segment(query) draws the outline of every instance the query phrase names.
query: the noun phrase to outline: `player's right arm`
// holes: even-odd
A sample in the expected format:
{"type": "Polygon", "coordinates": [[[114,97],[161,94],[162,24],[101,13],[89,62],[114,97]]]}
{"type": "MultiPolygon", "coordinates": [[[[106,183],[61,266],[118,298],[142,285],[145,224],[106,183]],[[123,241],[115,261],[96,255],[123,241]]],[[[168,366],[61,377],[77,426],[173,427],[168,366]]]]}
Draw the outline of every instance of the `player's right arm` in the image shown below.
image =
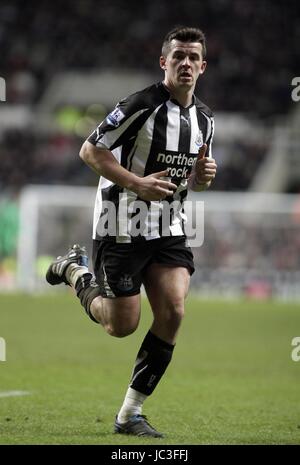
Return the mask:
{"type": "Polygon", "coordinates": [[[100,176],[102,176],[122,188],[126,188],[136,193],[138,197],[144,200],[150,201],[160,200],[172,195],[177,186],[167,180],[159,179],[167,176],[167,171],[155,173],[142,177],[136,175],[125,168],[114,155],[113,151],[135,137],[146,118],[152,113],[151,102],[149,106],[149,98],[145,100],[145,91],[141,91],[122,100],[117,104],[115,108],[93,132],[84,143],[80,152],[80,156],[86,164],[96,172],[100,176]]]}
{"type": "Polygon", "coordinates": [[[152,201],[164,199],[168,196],[172,196],[177,187],[176,185],[168,181],[159,178],[167,176],[168,170],[163,171],[151,174],[145,177],[140,177],[129,171],[120,165],[110,150],[98,147],[87,141],[85,141],[80,151],[80,156],[83,161],[100,176],[102,176],[123,188],[126,188],[136,193],[139,198],[148,201],[152,201]]]}

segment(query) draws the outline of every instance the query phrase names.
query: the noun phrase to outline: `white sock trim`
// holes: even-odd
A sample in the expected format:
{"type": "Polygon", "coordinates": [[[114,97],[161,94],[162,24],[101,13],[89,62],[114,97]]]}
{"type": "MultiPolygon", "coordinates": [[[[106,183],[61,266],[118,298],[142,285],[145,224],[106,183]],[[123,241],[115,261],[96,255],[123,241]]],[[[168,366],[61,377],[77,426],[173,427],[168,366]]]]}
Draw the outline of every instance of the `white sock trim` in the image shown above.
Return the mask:
{"type": "Polygon", "coordinates": [[[73,263],[68,266],[66,273],[66,277],[71,286],[75,288],[76,283],[79,278],[85,274],[89,273],[89,269],[85,266],[81,266],[75,263],[73,263]]]}
{"type": "Polygon", "coordinates": [[[129,387],[126,393],[123,404],[118,414],[118,420],[120,423],[124,423],[128,421],[129,417],[143,413],[142,412],[143,401],[144,402],[148,396],[137,391],[129,387]]]}

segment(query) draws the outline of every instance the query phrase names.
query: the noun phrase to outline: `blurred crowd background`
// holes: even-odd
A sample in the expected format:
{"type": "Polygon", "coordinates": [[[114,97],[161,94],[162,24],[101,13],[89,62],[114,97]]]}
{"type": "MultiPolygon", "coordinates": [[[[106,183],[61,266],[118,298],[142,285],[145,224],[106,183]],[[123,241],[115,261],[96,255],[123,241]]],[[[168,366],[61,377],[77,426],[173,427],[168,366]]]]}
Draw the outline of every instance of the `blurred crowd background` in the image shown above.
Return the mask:
{"type": "MultiPolygon", "coordinates": [[[[299,150],[296,130],[292,138],[285,132],[284,137],[278,136],[278,128],[291,127],[290,119],[295,112],[295,103],[291,98],[291,80],[300,73],[300,21],[299,6],[296,0],[279,1],[263,0],[178,0],[168,1],[154,0],[150,2],[113,0],[41,1],[2,0],[0,4],[0,76],[6,80],[6,102],[0,102],[0,254],[7,270],[7,261],[16,253],[18,236],[18,202],[23,189],[30,184],[86,186],[96,186],[98,179],[79,159],[78,154],[82,142],[117,101],[104,102],[101,92],[95,94],[93,103],[98,105],[97,111],[91,110],[91,102],[71,102],[61,96],[52,107],[45,105],[45,97],[58,76],[73,72],[82,76],[109,71],[113,75],[122,76],[123,72],[148,76],[149,84],[162,78],[158,63],[163,38],[170,29],[180,24],[202,27],[207,37],[207,70],[197,87],[197,94],[216,114],[217,127],[214,145],[214,155],[219,166],[218,176],[212,187],[212,191],[252,191],[264,189],[262,168],[271,172],[270,158],[279,139],[291,145],[282,148],[282,159],[287,152],[297,157],[299,150]],[[49,113],[45,122],[41,124],[41,114],[49,113]]],[[[289,176],[284,183],[268,181],[268,192],[300,193],[300,177],[289,176]]],[[[212,269],[215,265],[209,247],[197,255],[212,269]]],[[[292,269],[298,268],[298,260],[290,260],[292,269]]],[[[242,266],[250,268],[254,266],[247,259],[242,266]]],[[[263,233],[261,244],[267,242],[263,233]]],[[[276,266],[272,257],[270,267],[276,266]]],[[[220,266],[228,266],[225,259],[220,266]]],[[[260,246],[258,254],[265,250],[260,246]]]]}
{"type": "MultiPolygon", "coordinates": [[[[134,72],[148,72],[158,81],[162,76],[158,64],[162,41],[167,31],[175,25],[183,23],[202,27],[206,34],[208,50],[208,66],[205,76],[199,83],[197,94],[216,112],[234,112],[245,113],[252,117],[263,117],[266,125],[279,115],[286,114],[292,106],[290,83],[293,76],[299,75],[300,49],[300,28],[297,1],[243,0],[189,0],[185,2],[177,0],[171,2],[156,0],[149,2],[113,0],[39,1],[2,0],[0,6],[0,46],[1,54],[0,75],[5,77],[7,85],[7,102],[14,104],[38,105],[53,77],[63,71],[77,69],[85,72],[104,69],[130,69],[134,72]]],[[[9,129],[1,133],[1,148],[0,185],[2,189],[14,186],[18,188],[29,182],[40,183],[49,182],[86,183],[80,176],[81,166],[75,156],[83,139],[75,134],[41,134],[34,125],[20,129],[9,129]],[[58,163],[60,151],[64,151],[65,162],[58,163]]],[[[233,158],[224,167],[224,176],[220,175],[214,187],[218,189],[243,189],[247,188],[258,164],[266,151],[266,141],[251,144],[246,141],[230,149],[233,158]],[[250,158],[251,166],[245,174],[242,169],[250,158]]],[[[101,96],[95,95],[95,102],[101,102],[101,96]]]]}
{"type": "Polygon", "coordinates": [[[201,27],[207,35],[209,65],[206,77],[201,84],[202,93],[208,105],[217,110],[245,112],[264,115],[270,115],[287,112],[290,105],[290,94],[286,83],[298,73],[300,32],[297,1],[235,0],[189,0],[185,2],[178,0],[169,1],[154,0],[150,2],[113,0],[41,1],[31,1],[27,2],[2,0],[0,7],[0,28],[1,70],[8,82],[8,101],[34,103],[40,98],[51,78],[59,71],[69,69],[131,68],[135,71],[146,70],[159,76],[157,66],[163,37],[170,28],[182,23],[201,27]]]}

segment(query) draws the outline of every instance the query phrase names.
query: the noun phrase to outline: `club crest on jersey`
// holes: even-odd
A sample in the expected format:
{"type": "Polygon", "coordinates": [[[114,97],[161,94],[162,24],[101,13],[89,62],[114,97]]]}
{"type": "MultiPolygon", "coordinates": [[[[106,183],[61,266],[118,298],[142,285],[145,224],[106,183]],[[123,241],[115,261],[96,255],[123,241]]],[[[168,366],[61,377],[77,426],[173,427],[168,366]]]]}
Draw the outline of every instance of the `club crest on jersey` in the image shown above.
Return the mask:
{"type": "Polygon", "coordinates": [[[121,121],[125,116],[123,112],[122,112],[120,108],[115,108],[107,117],[106,119],[108,124],[112,125],[113,126],[118,127],[121,121]]]}
{"type": "Polygon", "coordinates": [[[195,140],[195,144],[200,147],[203,145],[203,134],[201,130],[200,129],[197,135],[195,140]]]}

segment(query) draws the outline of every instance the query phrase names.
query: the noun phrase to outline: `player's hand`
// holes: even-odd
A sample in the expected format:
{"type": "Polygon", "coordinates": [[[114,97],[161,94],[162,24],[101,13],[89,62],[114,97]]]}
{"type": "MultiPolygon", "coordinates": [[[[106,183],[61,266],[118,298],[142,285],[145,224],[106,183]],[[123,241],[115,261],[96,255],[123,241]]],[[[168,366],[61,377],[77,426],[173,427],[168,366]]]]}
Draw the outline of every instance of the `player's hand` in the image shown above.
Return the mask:
{"type": "Polygon", "coordinates": [[[217,168],[217,164],[213,158],[206,157],[207,145],[203,143],[202,147],[200,147],[195,167],[195,180],[197,184],[205,184],[211,182],[215,177],[217,168]]]}
{"type": "Polygon", "coordinates": [[[177,188],[177,185],[169,181],[160,178],[166,178],[168,175],[168,170],[166,170],[159,172],[151,174],[142,178],[138,178],[136,185],[132,190],[137,193],[138,197],[143,200],[150,201],[162,200],[169,196],[172,196],[177,188]]]}

